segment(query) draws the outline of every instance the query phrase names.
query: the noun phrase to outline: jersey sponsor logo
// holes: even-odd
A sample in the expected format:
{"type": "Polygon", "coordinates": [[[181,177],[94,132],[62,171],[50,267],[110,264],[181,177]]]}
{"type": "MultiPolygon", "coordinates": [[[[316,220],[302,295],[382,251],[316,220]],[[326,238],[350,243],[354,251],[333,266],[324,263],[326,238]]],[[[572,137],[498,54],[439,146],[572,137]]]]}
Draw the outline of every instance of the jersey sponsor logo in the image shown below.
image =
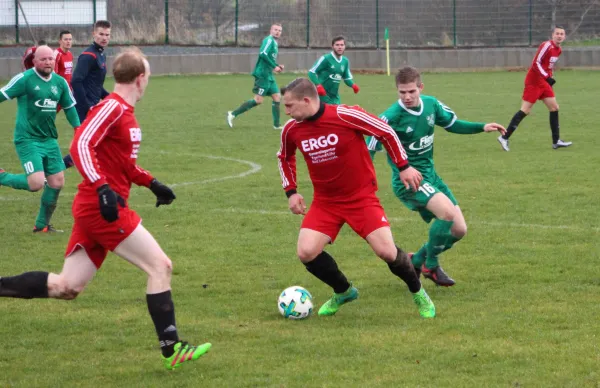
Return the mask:
{"type": "Polygon", "coordinates": [[[65,72],[65,74],[70,74],[72,73],[73,63],[72,61],[68,62],[64,62],[65,72]]]}
{"type": "Polygon", "coordinates": [[[50,99],[45,99],[43,100],[44,101],[40,100],[35,101],[34,105],[44,110],[54,110],[55,112],[57,105],[57,101],[54,101],[50,99]]]}
{"type": "Polygon", "coordinates": [[[329,77],[331,79],[335,82],[340,82],[342,78],[341,75],[337,74],[330,74],[329,77]]]}
{"type": "Polygon", "coordinates": [[[433,135],[421,137],[418,142],[414,142],[409,145],[409,149],[413,151],[420,151],[419,154],[425,153],[425,152],[429,151],[432,147],[434,139],[434,134],[431,134],[433,135]]]}
{"type": "Polygon", "coordinates": [[[303,151],[308,152],[331,146],[333,146],[337,144],[339,140],[338,136],[334,134],[330,134],[326,136],[321,136],[317,138],[312,138],[302,141],[301,143],[303,151]]]}
{"type": "Polygon", "coordinates": [[[559,59],[559,57],[556,57],[552,56],[551,58],[550,56],[549,65],[549,69],[553,69],[553,68],[555,64],[559,59]]]}
{"type": "Polygon", "coordinates": [[[140,128],[129,128],[131,142],[135,144],[132,145],[132,151],[130,157],[133,159],[137,159],[140,146],[140,143],[142,139],[142,133],[140,128]]]}

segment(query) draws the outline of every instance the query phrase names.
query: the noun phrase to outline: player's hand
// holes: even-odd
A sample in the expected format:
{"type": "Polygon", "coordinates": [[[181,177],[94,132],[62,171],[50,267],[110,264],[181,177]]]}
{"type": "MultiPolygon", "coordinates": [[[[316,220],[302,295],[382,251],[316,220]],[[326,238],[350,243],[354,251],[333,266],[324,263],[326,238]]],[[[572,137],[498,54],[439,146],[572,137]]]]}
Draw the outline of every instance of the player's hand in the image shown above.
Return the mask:
{"type": "Polygon", "coordinates": [[[274,70],[275,73],[279,73],[283,71],[283,65],[279,65],[275,67],[274,70]]]}
{"type": "Polygon", "coordinates": [[[112,190],[108,184],[105,184],[100,187],[97,190],[99,200],[100,212],[102,216],[106,221],[110,223],[115,221],[119,218],[118,211],[118,204],[125,208],[125,200],[112,190]]]}
{"type": "Polygon", "coordinates": [[[326,94],[324,87],[320,84],[316,86],[317,91],[319,96],[325,96],[326,94]]]}
{"type": "Polygon", "coordinates": [[[547,77],[549,78],[546,78],[546,82],[551,86],[553,86],[556,82],[556,80],[551,77],[547,77]]]}
{"type": "Polygon", "coordinates": [[[485,132],[490,132],[497,131],[504,135],[506,134],[506,129],[501,124],[495,123],[487,123],[489,124],[485,124],[484,129],[485,132]]]}
{"type": "Polygon", "coordinates": [[[303,196],[297,193],[295,193],[289,197],[288,204],[289,202],[289,208],[293,214],[302,215],[306,214],[306,209],[307,209],[303,196]]]}
{"type": "Polygon", "coordinates": [[[176,197],[173,191],[167,186],[163,184],[155,179],[153,179],[150,185],[150,190],[154,193],[157,198],[156,207],[158,207],[161,205],[166,205],[171,204],[176,197]]]}
{"type": "Polygon", "coordinates": [[[408,167],[408,168],[400,172],[400,177],[406,189],[412,188],[413,191],[416,192],[420,185],[422,180],[422,176],[419,171],[412,167],[408,167]]]}
{"type": "Polygon", "coordinates": [[[353,90],[356,95],[358,93],[360,89],[358,85],[357,84],[353,84],[352,87],[353,90]]]}

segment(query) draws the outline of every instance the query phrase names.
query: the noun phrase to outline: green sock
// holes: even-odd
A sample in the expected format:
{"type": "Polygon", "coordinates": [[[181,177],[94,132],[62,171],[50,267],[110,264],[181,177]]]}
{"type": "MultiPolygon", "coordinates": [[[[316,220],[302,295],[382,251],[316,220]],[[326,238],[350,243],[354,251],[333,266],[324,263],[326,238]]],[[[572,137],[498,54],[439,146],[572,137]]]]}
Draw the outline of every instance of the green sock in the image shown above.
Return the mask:
{"type": "Polygon", "coordinates": [[[443,251],[449,250],[456,242],[460,241],[460,238],[458,238],[452,235],[450,235],[447,240],[443,251]]]}
{"type": "Polygon", "coordinates": [[[419,268],[423,265],[426,259],[427,255],[427,243],[426,243],[416,252],[415,252],[412,258],[412,263],[414,267],[419,268]]]}
{"type": "Polygon", "coordinates": [[[46,184],[42,193],[40,210],[35,222],[35,226],[38,228],[42,228],[49,224],[53,213],[56,208],[58,197],[61,190],[57,189],[51,187],[46,184]]]}
{"type": "Polygon", "coordinates": [[[430,269],[437,267],[439,264],[438,255],[445,250],[446,244],[450,235],[450,231],[454,221],[448,221],[435,219],[429,231],[429,239],[427,243],[427,256],[425,266],[430,269]]]}
{"type": "Polygon", "coordinates": [[[273,123],[274,127],[279,127],[280,125],[280,102],[273,101],[272,104],[272,109],[273,123]]]}
{"type": "Polygon", "coordinates": [[[26,174],[16,174],[4,173],[0,175],[0,185],[10,187],[15,189],[24,190],[28,190],[29,192],[29,187],[26,174]]]}
{"type": "Polygon", "coordinates": [[[242,105],[232,112],[232,114],[236,117],[249,110],[258,105],[254,99],[252,99],[243,103],[242,105]]]}

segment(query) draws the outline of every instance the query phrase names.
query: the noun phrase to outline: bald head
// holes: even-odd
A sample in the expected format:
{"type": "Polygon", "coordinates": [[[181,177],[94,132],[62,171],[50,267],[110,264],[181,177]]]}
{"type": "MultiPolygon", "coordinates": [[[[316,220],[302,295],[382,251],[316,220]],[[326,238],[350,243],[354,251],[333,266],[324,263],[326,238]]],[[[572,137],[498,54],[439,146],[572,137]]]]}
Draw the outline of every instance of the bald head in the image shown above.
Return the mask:
{"type": "Polygon", "coordinates": [[[33,61],[36,71],[41,75],[45,77],[49,77],[53,71],[55,62],[53,50],[48,46],[46,45],[42,45],[37,47],[35,52],[33,61]]]}

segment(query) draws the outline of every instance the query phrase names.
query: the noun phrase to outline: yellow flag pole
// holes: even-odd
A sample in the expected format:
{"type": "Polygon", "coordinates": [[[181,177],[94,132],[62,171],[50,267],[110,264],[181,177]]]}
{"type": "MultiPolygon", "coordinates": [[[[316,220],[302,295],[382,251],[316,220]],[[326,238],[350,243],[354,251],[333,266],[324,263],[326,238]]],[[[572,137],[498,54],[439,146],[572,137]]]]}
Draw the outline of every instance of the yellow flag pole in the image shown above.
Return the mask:
{"type": "Polygon", "coordinates": [[[386,44],[386,55],[387,71],[387,75],[390,76],[390,61],[389,42],[389,33],[388,28],[386,28],[384,37],[386,44]]]}

